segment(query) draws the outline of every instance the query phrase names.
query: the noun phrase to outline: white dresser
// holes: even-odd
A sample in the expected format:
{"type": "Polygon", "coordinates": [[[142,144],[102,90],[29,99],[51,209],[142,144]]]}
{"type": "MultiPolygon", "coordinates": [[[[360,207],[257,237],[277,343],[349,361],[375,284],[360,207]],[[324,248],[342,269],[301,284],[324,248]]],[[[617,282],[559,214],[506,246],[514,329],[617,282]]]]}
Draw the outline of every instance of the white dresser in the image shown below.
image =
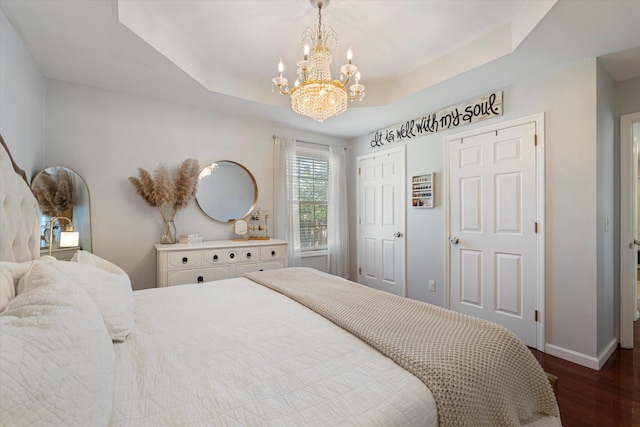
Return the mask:
{"type": "Polygon", "coordinates": [[[271,239],[269,240],[253,240],[245,241],[219,240],[193,244],[156,244],[157,258],[157,287],[163,287],[184,284],[198,283],[229,278],[237,277],[249,272],[287,267],[287,241],[271,239]]]}

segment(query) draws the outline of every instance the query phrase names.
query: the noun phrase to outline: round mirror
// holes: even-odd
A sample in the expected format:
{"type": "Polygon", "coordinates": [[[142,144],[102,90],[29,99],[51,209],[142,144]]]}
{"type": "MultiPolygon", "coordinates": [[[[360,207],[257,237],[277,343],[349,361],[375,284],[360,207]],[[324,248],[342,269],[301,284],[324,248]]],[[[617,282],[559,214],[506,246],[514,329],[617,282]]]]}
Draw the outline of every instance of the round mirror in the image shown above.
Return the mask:
{"type": "Polygon", "coordinates": [[[257,202],[258,194],[258,188],[253,176],[248,169],[236,162],[223,160],[206,165],[199,177],[199,183],[196,198],[198,204],[205,214],[217,221],[228,222],[244,218],[252,212],[257,202]]]}
{"type": "Polygon", "coordinates": [[[85,181],[79,174],[69,168],[58,166],[50,166],[36,174],[31,183],[31,187],[38,201],[40,207],[41,227],[41,253],[47,253],[49,245],[49,235],[53,241],[53,255],[57,257],[65,257],[80,248],[86,251],[92,251],[90,208],[90,194],[85,181]],[[77,247],[67,250],[59,248],[60,244],[61,232],[65,231],[68,225],[72,226],[78,237],[77,247]],[[63,220],[50,222],[57,217],[63,217],[69,220],[63,220]],[[51,226],[55,230],[50,230],[51,226]]]}

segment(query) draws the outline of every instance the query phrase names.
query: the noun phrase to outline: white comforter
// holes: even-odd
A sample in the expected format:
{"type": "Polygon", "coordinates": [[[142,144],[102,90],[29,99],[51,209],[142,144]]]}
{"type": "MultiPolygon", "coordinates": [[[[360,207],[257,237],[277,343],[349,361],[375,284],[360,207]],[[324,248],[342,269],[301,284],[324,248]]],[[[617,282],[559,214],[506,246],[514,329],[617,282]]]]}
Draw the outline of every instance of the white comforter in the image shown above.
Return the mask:
{"type": "Polygon", "coordinates": [[[432,395],[422,382],[371,347],[325,319],[288,298],[243,278],[200,284],[136,291],[136,322],[134,330],[124,343],[115,343],[116,360],[113,410],[110,423],[117,426],[132,425],[220,425],[329,426],[334,425],[437,426],[437,413],[432,395]]]}

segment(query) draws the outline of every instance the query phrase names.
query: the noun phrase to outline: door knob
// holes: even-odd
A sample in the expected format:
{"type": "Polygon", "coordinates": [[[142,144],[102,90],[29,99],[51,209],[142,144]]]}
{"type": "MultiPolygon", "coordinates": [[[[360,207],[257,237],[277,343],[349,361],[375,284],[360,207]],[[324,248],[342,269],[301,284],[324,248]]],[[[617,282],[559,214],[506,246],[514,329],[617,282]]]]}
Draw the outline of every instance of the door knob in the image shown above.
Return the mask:
{"type": "Polygon", "coordinates": [[[397,231],[399,232],[394,233],[394,237],[399,238],[400,236],[401,238],[403,234],[401,233],[403,232],[401,232],[397,231]]]}
{"type": "Polygon", "coordinates": [[[459,243],[459,239],[456,237],[450,237],[449,240],[450,244],[451,244],[455,245],[459,243]]]}

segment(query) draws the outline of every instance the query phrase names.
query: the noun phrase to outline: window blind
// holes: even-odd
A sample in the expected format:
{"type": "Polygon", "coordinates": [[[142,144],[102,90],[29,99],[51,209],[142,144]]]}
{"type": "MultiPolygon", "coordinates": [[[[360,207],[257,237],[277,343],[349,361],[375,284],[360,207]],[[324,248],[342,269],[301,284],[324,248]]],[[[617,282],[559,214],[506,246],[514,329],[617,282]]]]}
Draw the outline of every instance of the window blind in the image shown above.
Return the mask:
{"type": "Polygon", "coordinates": [[[299,212],[301,251],[324,249],[327,247],[327,212],[328,190],[329,164],[327,159],[305,155],[297,155],[294,174],[298,184],[299,212]]]}

